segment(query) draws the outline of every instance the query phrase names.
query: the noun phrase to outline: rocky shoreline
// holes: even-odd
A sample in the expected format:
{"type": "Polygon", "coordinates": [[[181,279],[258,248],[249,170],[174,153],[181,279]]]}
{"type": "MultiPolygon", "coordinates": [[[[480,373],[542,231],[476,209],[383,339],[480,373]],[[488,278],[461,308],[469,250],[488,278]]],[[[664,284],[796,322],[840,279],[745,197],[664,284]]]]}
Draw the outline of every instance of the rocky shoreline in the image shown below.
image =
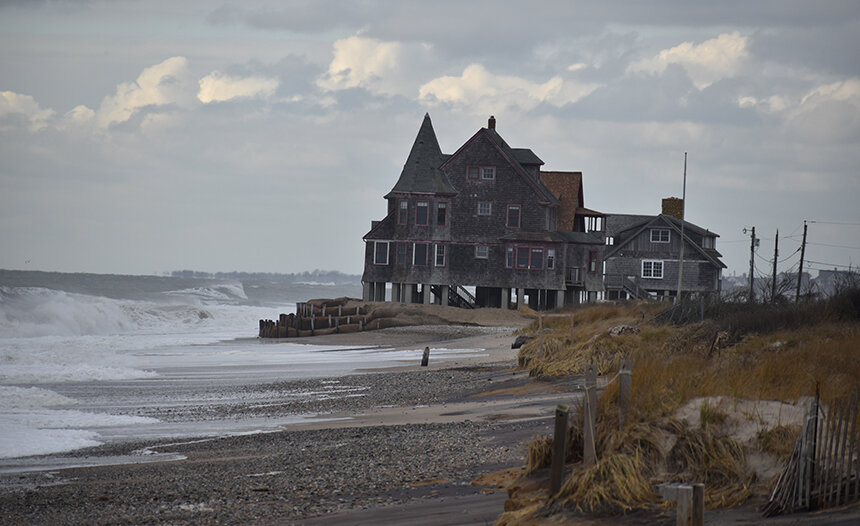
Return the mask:
{"type": "MultiPolygon", "coordinates": [[[[483,488],[471,485],[475,477],[504,467],[521,466],[528,437],[548,431],[548,418],[459,420],[454,421],[397,423],[389,425],[329,426],[229,437],[117,444],[79,451],[75,455],[93,457],[156,452],[183,455],[186,460],[66,469],[59,471],[0,475],[0,504],[6,524],[157,524],[294,523],[323,514],[388,506],[421,499],[480,494],[483,488]]],[[[251,406],[236,403],[184,408],[179,412],[151,416],[176,419],[228,418],[309,413],[348,415],[386,408],[391,414],[431,406],[444,414],[447,405],[467,402],[486,389],[520,385],[528,380],[514,374],[509,361],[501,364],[355,375],[345,377],[237,387],[262,389],[283,395],[270,403],[251,406]]],[[[482,404],[491,399],[510,395],[481,396],[482,404]]],[[[241,401],[240,392],[224,398],[241,401]]]]}

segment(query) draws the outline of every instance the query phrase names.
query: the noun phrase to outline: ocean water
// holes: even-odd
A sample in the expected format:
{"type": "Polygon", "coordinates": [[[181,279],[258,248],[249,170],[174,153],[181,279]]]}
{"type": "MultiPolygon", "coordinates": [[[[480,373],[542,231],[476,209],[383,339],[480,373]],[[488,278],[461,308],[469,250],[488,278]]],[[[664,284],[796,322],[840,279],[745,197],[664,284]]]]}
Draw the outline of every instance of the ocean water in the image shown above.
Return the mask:
{"type": "MultiPolygon", "coordinates": [[[[259,318],[274,319],[280,312],[294,312],[296,302],[318,297],[360,296],[360,283],[295,283],[275,277],[245,280],[49,273],[0,270],[0,460],[69,451],[110,441],[139,438],[206,436],[276,429],[280,425],[301,420],[309,415],[291,415],[275,422],[252,419],[163,421],[150,415],[175,406],[231,403],[263,403],[284,395],[252,387],[279,380],[346,375],[360,368],[400,365],[420,358],[421,349],[396,350],[373,347],[340,347],[256,339],[259,318]]],[[[344,386],[334,386],[326,393],[296,393],[295,396],[361,396],[344,386]]],[[[455,357],[474,350],[444,350],[455,357]]]]}

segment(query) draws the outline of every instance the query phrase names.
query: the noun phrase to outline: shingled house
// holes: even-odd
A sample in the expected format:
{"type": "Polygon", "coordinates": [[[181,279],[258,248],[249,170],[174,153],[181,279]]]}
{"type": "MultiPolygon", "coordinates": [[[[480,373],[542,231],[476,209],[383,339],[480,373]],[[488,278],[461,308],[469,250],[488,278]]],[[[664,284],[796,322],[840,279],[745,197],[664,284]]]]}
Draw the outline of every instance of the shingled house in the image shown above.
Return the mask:
{"type": "Polygon", "coordinates": [[[372,222],[371,230],[364,236],[366,247],[363,283],[365,300],[469,306],[510,307],[527,302],[534,308],[550,308],[594,299],[603,291],[601,258],[604,247],[602,229],[603,214],[584,208],[581,172],[541,172],[542,161],[531,149],[511,148],[497,132],[495,117],[490,117],[486,128],[481,128],[453,154],[442,154],[429,115],[425,116],[398,181],[386,196],[388,210],[384,219],[372,222]],[[385,294],[390,283],[391,295],[385,294]]]}
{"type": "Polygon", "coordinates": [[[720,290],[721,272],[726,266],[720,259],[721,255],[716,249],[716,234],[689,222],[683,221],[683,238],[681,229],[683,213],[681,200],[676,198],[663,199],[662,213],[658,215],[641,215],[611,214],[606,216],[605,233],[606,248],[605,255],[605,298],[609,300],[635,298],[666,299],[677,295],[682,239],[684,244],[683,267],[681,274],[681,289],[683,294],[691,293],[701,295],[718,294],[720,290]]]}

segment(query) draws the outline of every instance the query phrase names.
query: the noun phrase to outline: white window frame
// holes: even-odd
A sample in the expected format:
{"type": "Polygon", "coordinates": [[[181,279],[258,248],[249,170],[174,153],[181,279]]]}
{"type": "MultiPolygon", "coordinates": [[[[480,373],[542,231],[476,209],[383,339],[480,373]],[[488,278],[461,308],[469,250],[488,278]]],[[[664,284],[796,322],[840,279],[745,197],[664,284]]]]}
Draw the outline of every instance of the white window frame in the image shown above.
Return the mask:
{"type": "Polygon", "coordinates": [[[670,229],[650,229],[650,239],[652,243],[669,243],[671,240],[671,234],[670,229]],[[664,241],[662,238],[662,234],[664,231],[666,234],[666,238],[664,241]],[[657,239],[655,239],[655,233],[662,233],[657,235],[657,239]]]}
{"type": "Polygon", "coordinates": [[[495,171],[496,171],[494,166],[485,166],[480,168],[480,176],[481,180],[495,180],[495,171]]]}
{"type": "Polygon", "coordinates": [[[387,241],[374,241],[374,247],[373,260],[375,265],[389,265],[390,249],[390,243],[387,241]],[[386,245],[385,254],[385,262],[379,262],[377,257],[378,255],[378,247],[382,244],[386,245]]]}
{"type": "Polygon", "coordinates": [[[556,249],[546,248],[545,263],[545,268],[552,271],[555,267],[555,261],[556,249]]]}
{"type": "Polygon", "coordinates": [[[489,259],[489,247],[486,245],[476,245],[475,248],[475,259],[489,259]]]}
{"type": "Polygon", "coordinates": [[[664,260],[641,260],[641,272],[640,274],[642,278],[651,279],[663,279],[664,275],[664,260]],[[659,275],[656,275],[656,267],[659,266],[659,275]],[[646,275],[646,264],[648,267],[648,272],[646,275]]]}
{"type": "Polygon", "coordinates": [[[434,266],[439,267],[445,267],[445,260],[446,256],[445,245],[440,244],[436,244],[434,254],[434,266]],[[440,261],[440,255],[441,257],[441,264],[440,261]]]}
{"type": "Polygon", "coordinates": [[[491,216],[492,214],[492,202],[478,202],[477,207],[477,215],[482,216],[491,216]],[[486,213],[482,213],[482,205],[486,205],[486,209],[487,209],[486,213]]]}

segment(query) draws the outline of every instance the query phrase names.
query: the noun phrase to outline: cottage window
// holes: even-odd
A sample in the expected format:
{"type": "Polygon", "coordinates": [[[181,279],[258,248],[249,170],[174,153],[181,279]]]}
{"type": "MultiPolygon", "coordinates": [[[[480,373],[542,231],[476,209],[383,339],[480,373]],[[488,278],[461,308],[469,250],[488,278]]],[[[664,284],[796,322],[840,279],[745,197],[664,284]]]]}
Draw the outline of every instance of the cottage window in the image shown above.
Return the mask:
{"type": "Polygon", "coordinates": [[[428,248],[428,244],[424,243],[415,243],[413,250],[413,265],[427,265],[428,248]]]}
{"type": "Polygon", "coordinates": [[[484,180],[495,180],[495,167],[483,167],[481,170],[481,178],[484,180]]]}
{"type": "Polygon", "coordinates": [[[667,229],[653,229],[650,231],[651,235],[651,243],[668,243],[670,240],[670,231],[667,229]]]}
{"type": "Polygon", "coordinates": [[[435,247],[435,266],[440,267],[445,267],[445,245],[436,244],[435,247]]]}
{"type": "Polygon", "coordinates": [[[512,247],[508,247],[506,251],[506,268],[513,268],[514,264],[514,248],[512,247]]]}
{"type": "Polygon", "coordinates": [[[702,247],[708,249],[713,249],[715,246],[715,238],[713,237],[704,237],[702,241],[702,247]]]}
{"type": "Polygon", "coordinates": [[[400,200],[399,206],[398,223],[402,225],[407,224],[408,214],[408,201],[404,200],[400,200]]]}
{"type": "Polygon", "coordinates": [[[477,209],[477,215],[488,216],[492,214],[492,202],[479,202],[477,209]]]}
{"type": "Polygon", "coordinates": [[[488,259],[488,246],[484,245],[480,245],[475,247],[475,258],[478,259],[488,259]]]}
{"type": "Polygon", "coordinates": [[[442,226],[446,225],[447,219],[447,203],[438,203],[437,208],[437,225],[442,226]]]}
{"type": "Polygon", "coordinates": [[[543,269],[543,262],[544,250],[539,248],[531,248],[531,257],[530,268],[535,269],[543,269]]]}
{"type": "Polygon", "coordinates": [[[467,175],[468,179],[472,179],[475,180],[479,179],[480,175],[480,167],[474,166],[469,166],[467,169],[467,175]]]}
{"type": "Polygon", "coordinates": [[[396,245],[396,262],[399,264],[403,264],[407,263],[407,243],[398,242],[396,245]]]}
{"type": "Polygon", "coordinates": [[[529,269],[529,257],[530,249],[526,247],[517,247],[517,268],[522,269],[529,269]]]}
{"type": "Polygon", "coordinates": [[[589,251],[588,260],[588,273],[596,273],[598,266],[598,251],[594,250],[589,251]]]}
{"type": "Polygon", "coordinates": [[[416,225],[427,225],[429,213],[428,214],[429,204],[427,201],[418,201],[416,208],[416,225]]]}
{"type": "Polygon", "coordinates": [[[644,278],[663,279],[663,261],[657,260],[642,260],[642,268],[641,277],[644,278]]]}
{"type": "Polygon", "coordinates": [[[510,228],[520,228],[520,215],[521,209],[520,205],[509,205],[507,211],[507,219],[506,226],[510,228]]]}
{"type": "Polygon", "coordinates": [[[374,244],[374,263],[378,265],[388,265],[388,256],[389,242],[385,241],[375,241],[374,244]]]}
{"type": "Polygon", "coordinates": [[[554,269],[555,265],[555,249],[547,249],[546,264],[546,268],[549,269],[554,269]]]}
{"type": "Polygon", "coordinates": [[[614,244],[614,237],[610,236],[607,236],[605,240],[605,244],[608,246],[613,246],[614,244]]]}

